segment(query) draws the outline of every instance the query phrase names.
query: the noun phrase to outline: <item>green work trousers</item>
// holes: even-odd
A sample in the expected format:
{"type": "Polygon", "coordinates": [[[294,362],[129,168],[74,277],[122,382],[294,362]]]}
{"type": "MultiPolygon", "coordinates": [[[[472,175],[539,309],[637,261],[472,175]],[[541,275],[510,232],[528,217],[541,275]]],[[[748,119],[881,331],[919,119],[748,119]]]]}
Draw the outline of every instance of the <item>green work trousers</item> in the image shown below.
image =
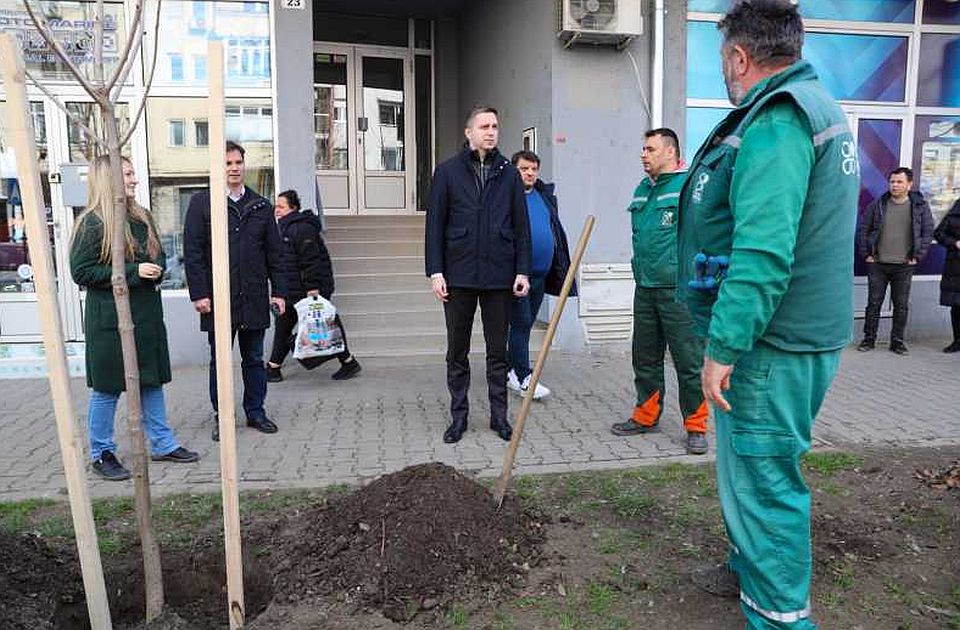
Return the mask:
{"type": "Polygon", "coordinates": [[[657,403],[650,418],[633,418],[647,425],[658,422],[665,399],[665,387],[664,368],[665,348],[669,347],[678,378],[680,407],[688,431],[705,432],[705,413],[699,413],[703,399],[700,375],[703,359],[703,343],[694,333],[692,320],[685,305],[676,300],[676,288],[647,288],[636,286],[633,309],[633,322],[632,357],[638,408],[648,407],[654,399],[657,403]]]}
{"type": "Polygon", "coordinates": [[[839,365],[841,350],[809,353],[787,352],[759,341],[753,350],[741,356],[735,364],[726,398],[733,409],[728,413],[715,408],[718,488],[727,533],[731,544],[730,565],[740,578],[741,604],[749,629],[815,630],[809,603],[811,575],[810,494],[800,470],[800,458],[810,448],[812,425],[839,365]]]}

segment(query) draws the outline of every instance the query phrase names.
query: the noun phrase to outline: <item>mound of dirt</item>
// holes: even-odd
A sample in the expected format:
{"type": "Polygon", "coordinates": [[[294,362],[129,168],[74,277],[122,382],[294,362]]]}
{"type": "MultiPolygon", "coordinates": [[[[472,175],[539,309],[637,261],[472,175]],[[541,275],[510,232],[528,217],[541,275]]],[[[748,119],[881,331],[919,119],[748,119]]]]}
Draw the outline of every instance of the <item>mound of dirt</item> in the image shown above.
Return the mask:
{"type": "Polygon", "coordinates": [[[15,536],[0,531],[0,610],[0,628],[7,630],[29,630],[59,629],[70,625],[66,620],[79,611],[80,616],[85,613],[81,579],[75,559],[66,559],[59,553],[51,549],[38,537],[30,535],[15,536]]]}
{"type": "Polygon", "coordinates": [[[334,595],[339,600],[380,609],[385,616],[398,622],[412,619],[419,611],[444,605],[452,600],[482,595],[492,599],[523,582],[526,572],[539,561],[543,529],[542,519],[508,500],[498,512],[490,492],[450,467],[437,463],[410,467],[377,480],[358,491],[302,513],[287,525],[290,530],[276,536],[271,550],[276,574],[276,592],[292,600],[334,595]]]}

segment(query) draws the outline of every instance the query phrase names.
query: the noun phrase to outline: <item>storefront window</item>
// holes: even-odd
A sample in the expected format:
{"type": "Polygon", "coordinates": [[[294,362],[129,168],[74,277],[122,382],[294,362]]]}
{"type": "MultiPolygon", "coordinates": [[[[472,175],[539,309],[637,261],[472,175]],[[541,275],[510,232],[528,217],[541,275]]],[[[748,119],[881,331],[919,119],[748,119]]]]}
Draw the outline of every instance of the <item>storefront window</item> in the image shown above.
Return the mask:
{"type": "Polygon", "coordinates": [[[686,118],[686,137],[681,139],[684,147],[684,159],[689,163],[710,133],[728,114],[731,110],[723,108],[688,107],[686,118]]]}
{"type": "Polygon", "coordinates": [[[270,26],[267,2],[200,2],[176,0],[164,0],[161,6],[160,40],[154,86],[205,86],[208,80],[206,55],[209,40],[221,40],[224,46],[227,87],[270,87],[270,26]]]}
{"type": "Polygon", "coordinates": [[[914,167],[919,176],[919,187],[926,197],[931,207],[935,221],[940,221],[960,195],[960,116],[918,116],[916,120],[914,146],[914,167]]]}
{"type": "MultiPolygon", "coordinates": [[[[949,107],[960,107],[960,35],[926,33],[922,35],[920,56],[918,104],[922,106],[949,107]]],[[[960,13],[960,4],[956,10],[960,13]]]]}
{"type": "Polygon", "coordinates": [[[923,11],[923,24],[946,25],[960,25],[960,8],[955,0],[925,0],[923,11]]]}
{"type": "MultiPolygon", "coordinates": [[[[32,2],[31,7],[46,18],[55,39],[59,41],[73,62],[91,77],[94,57],[93,48],[94,31],[93,22],[96,12],[96,4],[92,2],[32,2]]],[[[20,43],[27,69],[49,80],[71,80],[72,75],[40,35],[21,2],[14,0],[0,0],[0,31],[13,33],[20,43]]],[[[109,2],[104,5],[104,59],[106,73],[112,72],[116,67],[122,45],[126,38],[123,3],[109,2]]]]}
{"type": "MultiPolygon", "coordinates": [[[[870,119],[859,119],[858,124],[857,137],[861,176],[858,219],[858,225],[864,211],[869,204],[888,190],[888,174],[894,169],[901,166],[900,155],[902,128],[902,120],[870,119]]],[[[866,263],[857,255],[855,261],[855,275],[861,276],[867,274],[866,263]]]]}
{"type": "Polygon", "coordinates": [[[840,100],[861,101],[905,102],[908,41],[906,37],[862,35],[827,33],[808,33],[802,54],[816,69],[821,80],[834,97],[840,100]]]}
{"type": "MultiPolygon", "coordinates": [[[[207,100],[203,98],[154,97],[149,99],[146,111],[151,208],[167,258],[168,271],[162,286],[166,289],[185,288],[186,282],[182,262],[182,239],[183,221],[192,195],[209,186],[209,134],[207,100]],[[171,123],[177,123],[181,130],[192,130],[191,135],[183,131],[183,146],[171,146],[168,136],[171,123]]],[[[246,186],[269,199],[275,195],[273,164],[274,160],[272,130],[273,110],[269,99],[227,99],[225,113],[227,139],[239,142],[246,150],[246,186]]]]}
{"type": "Polygon", "coordinates": [[[714,22],[691,21],[687,25],[687,94],[688,98],[727,99],[727,94],[723,80],[720,48],[722,43],[722,37],[714,22]]]}
{"type": "MultiPolygon", "coordinates": [[[[800,4],[800,13],[808,19],[905,23],[913,23],[916,0],[804,0],[800,4]]],[[[689,11],[696,12],[725,13],[731,5],[731,0],[689,0],[689,11]]],[[[927,3],[946,3],[947,0],[926,0],[927,3]]]]}

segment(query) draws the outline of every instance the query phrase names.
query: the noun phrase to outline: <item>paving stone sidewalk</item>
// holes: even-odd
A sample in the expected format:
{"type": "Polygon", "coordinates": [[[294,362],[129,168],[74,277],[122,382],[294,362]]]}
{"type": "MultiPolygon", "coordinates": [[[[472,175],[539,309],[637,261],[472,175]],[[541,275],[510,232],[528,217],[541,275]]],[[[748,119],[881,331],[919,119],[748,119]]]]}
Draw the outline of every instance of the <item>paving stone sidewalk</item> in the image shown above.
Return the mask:
{"type": "MultiPolygon", "coordinates": [[[[498,475],[506,445],[488,429],[482,359],[474,358],[471,427],[459,445],[445,445],[441,439],[449,414],[442,359],[364,360],[362,376],[344,383],[330,380],[335,364],[307,372],[288,362],[283,383],[271,384],[267,402],[268,414],[280,425],[280,433],[266,436],[246,427],[237,429],[241,489],[309,487],[361,481],[417,463],[439,461],[482,476],[498,475]]],[[[552,353],[542,380],[555,392],[552,397],[533,405],[517,460],[517,473],[537,473],[632,467],[666,461],[704,461],[712,457],[712,430],[710,455],[698,458],[686,456],[676,397],[676,380],[668,366],[667,405],[660,434],[628,438],[611,435],[609,425],[626,417],[634,402],[629,353],[623,347],[606,347],[587,354],[552,353]]],[[[814,430],[816,447],[842,447],[849,445],[957,446],[960,454],[960,415],[957,404],[960,387],[960,356],[940,353],[941,344],[913,345],[909,357],[899,357],[882,348],[866,355],[849,348],[814,430]]],[[[47,380],[4,381],[5,393],[0,408],[4,428],[0,451],[0,500],[63,496],[65,484],[47,380]]],[[[219,490],[219,450],[211,440],[206,368],[176,369],[173,382],[165,389],[171,422],[182,444],[201,453],[199,464],[155,463],[150,468],[155,493],[219,490]]],[[[93,496],[132,493],[130,483],[105,482],[89,474],[93,496]]],[[[84,434],[88,393],[82,380],[71,382],[77,418],[84,434]]],[[[119,412],[117,434],[121,459],[129,452],[119,412]]],[[[511,395],[511,415],[519,411],[520,399],[511,395]]],[[[235,378],[239,392],[239,369],[235,378]]]]}

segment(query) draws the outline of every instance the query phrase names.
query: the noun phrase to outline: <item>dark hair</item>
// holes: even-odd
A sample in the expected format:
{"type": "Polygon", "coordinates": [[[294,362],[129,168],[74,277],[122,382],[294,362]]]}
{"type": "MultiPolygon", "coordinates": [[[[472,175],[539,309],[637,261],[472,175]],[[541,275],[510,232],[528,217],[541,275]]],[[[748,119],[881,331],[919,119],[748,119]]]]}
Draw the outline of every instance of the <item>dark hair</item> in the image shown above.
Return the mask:
{"type": "Polygon", "coordinates": [[[677,134],[670,128],[663,127],[649,130],[644,134],[645,138],[649,138],[657,136],[663,138],[666,144],[673,147],[678,157],[680,156],[680,146],[677,134]]]}
{"type": "Polygon", "coordinates": [[[227,140],[225,144],[225,153],[235,152],[239,152],[241,154],[241,158],[245,160],[245,150],[239,143],[229,140],[227,140]]]}
{"type": "Polygon", "coordinates": [[[511,159],[511,162],[515,167],[521,159],[527,161],[536,163],[539,167],[541,161],[538,155],[532,151],[526,150],[521,150],[514,154],[511,159]]]}
{"type": "Polygon", "coordinates": [[[481,105],[479,105],[472,108],[467,115],[465,122],[465,127],[470,127],[475,119],[478,115],[487,113],[495,115],[499,120],[499,114],[498,110],[492,107],[481,105]]]}
{"type": "Polygon", "coordinates": [[[888,175],[888,179],[894,175],[901,174],[905,175],[908,181],[913,182],[914,174],[912,169],[908,167],[898,167],[890,172],[888,175]]]}
{"type": "Polygon", "coordinates": [[[724,45],[738,45],[744,48],[761,68],[793,63],[801,58],[804,36],[804,28],[796,0],[738,0],[716,25],[724,36],[724,45]]]}
{"type": "Polygon", "coordinates": [[[291,208],[298,210],[301,209],[301,204],[300,199],[296,191],[291,189],[282,192],[278,194],[278,197],[282,197],[287,201],[291,208]]]}

